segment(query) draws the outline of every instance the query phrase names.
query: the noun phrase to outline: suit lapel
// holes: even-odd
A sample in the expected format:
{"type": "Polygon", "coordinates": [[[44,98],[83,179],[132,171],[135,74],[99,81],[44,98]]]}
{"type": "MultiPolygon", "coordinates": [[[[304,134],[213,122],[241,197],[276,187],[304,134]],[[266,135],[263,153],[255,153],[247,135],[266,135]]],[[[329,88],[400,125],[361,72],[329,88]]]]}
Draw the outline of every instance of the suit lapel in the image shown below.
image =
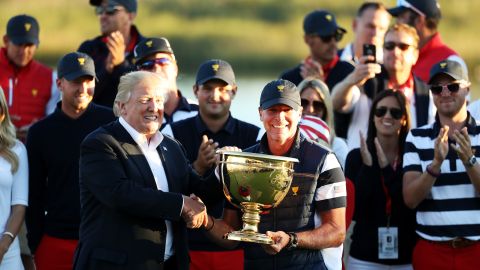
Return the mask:
{"type": "Polygon", "coordinates": [[[166,142],[166,138],[165,137],[157,148],[158,153],[159,153],[162,164],[166,175],[169,188],[169,192],[180,192],[180,191],[176,182],[169,169],[170,168],[174,168],[178,167],[174,164],[174,159],[168,159],[169,156],[172,156],[173,153],[169,153],[169,147],[168,147],[166,142]]]}
{"type": "Polygon", "coordinates": [[[123,126],[117,121],[114,126],[117,136],[118,140],[122,147],[129,156],[129,159],[133,161],[141,175],[143,176],[145,186],[151,187],[152,188],[157,189],[157,186],[155,182],[153,174],[149,165],[143,153],[137,143],[133,139],[123,126]]]}

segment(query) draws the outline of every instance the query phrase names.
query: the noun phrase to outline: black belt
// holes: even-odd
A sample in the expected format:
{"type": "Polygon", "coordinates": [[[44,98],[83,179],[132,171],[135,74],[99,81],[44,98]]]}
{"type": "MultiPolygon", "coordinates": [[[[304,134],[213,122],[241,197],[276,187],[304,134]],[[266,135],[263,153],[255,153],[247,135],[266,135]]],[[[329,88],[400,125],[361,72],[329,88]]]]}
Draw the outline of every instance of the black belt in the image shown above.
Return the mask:
{"type": "Polygon", "coordinates": [[[457,237],[453,239],[446,241],[433,241],[424,239],[427,241],[427,242],[440,245],[445,245],[455,249],[465,248],[476,244],[480,243],[480,241],[476,241],[467,239],[462,237],[457,237]]]}

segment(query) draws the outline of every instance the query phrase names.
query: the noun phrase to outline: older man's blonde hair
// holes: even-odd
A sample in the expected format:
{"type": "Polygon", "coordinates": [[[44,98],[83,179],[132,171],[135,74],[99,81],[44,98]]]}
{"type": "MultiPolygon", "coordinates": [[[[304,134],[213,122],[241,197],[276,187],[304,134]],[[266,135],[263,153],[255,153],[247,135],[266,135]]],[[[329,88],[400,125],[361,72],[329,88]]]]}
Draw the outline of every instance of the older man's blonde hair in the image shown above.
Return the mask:
{"type": "Polygon", "coordinates": [[[116,97],[114,101],[113,110],[114,114],[118,117],[120,116],[120,104],[128,102],[136,85],[142,84],[143,83],[152,82],[152,84],[157,86],[162,91],[162,95],[165,103],[167,99],[168,82],[163,78],[159,75],[155,73],[146,71],[135,71],[126,74],[121,77],[118,87],[118,91],[116,97]]]}

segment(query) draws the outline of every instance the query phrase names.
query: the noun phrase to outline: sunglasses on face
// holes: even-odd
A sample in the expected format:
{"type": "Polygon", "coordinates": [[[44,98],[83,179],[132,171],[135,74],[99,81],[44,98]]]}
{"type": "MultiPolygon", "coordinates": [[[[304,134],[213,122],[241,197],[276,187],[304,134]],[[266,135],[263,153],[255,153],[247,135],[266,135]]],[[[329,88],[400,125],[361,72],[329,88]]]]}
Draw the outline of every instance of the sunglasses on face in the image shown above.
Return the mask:
{"type": "Polygon", "coordinates": [[[301,105],[304,109],[305,108],[310,105],[313,107],[315,112],[318,112],[323,111],[324,107],[324,106],[323,102],[319,101],[311,101],[302,98],[301,101],[301,105]]]}
{"type": "Polygon", "coordinates": [[[148,60],[139,65],[137,65],[137,68],[140,70],[152,70],[157,64],[161,66],[165,66],[171,63],[171,60],[168,58],[154,58],[156,59],[148,60]]]}
{"type": "Polygon", "coordinates": [[[99,6],[95,7],[95,11],[96,15],[101,15],[104,13],[105,13],[110,16],[115,14],[122,9],[120,6],[112,6],[108,5],[110,6],[99,6]]]}
{"type": "Polygon", "coordinates": [[[404,43],[386,42],[385,42],[383,46],[385,50],[390,51],[394,50],[396,46],[397,47],[403,51],[405,51],[409,48],[414,46],[409,44],[404,43]]]}
{"type": "Polygon", "coordinates": [[[447,89],[452,93],[455,93],[459,91],[460,87],[460,84],[458,83],[450,83],[452,84],[442,85],[431,85],[430,89],[434,95],[440,95],[445,87],[447,89]]]}
{"type": "Polygon", "coordinates": [[[321,40],[325,43],[329,43],[333,39],[337,42],[338,42],[343,38],[343,34],[339,32],[336,33],[331,35],[323,36],[319,36],[321,40]]]}
{"type": "Polygon", "coordinates": [[[403,114],[402,110],[399,108],[390,108],[382,106],[381,107],[377,107],[374,112],[375,116],[381,118],[379,117],[383,117],[386,115],[387,111],[389,111],[391,116],[395,119],[398,120],[402,118],[403,114]]]}

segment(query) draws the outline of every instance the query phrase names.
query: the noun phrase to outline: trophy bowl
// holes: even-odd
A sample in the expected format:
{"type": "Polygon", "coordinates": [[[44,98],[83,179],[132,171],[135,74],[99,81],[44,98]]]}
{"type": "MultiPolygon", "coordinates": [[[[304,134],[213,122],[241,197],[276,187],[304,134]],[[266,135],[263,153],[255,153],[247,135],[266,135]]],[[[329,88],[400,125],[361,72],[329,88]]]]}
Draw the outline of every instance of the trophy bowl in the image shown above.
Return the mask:
{"type": "Polygon", "coordinates": [[[242,218],[243,224],[242,230],[228,233],[223,237],[230,240],[268,244],[273,244],[273,240],[265,234],[258,233],[258,224],[260,221],[260,213],[271,209],[279,204],[287,194],[291,184],[294,170],[293,169],[294,164],[298,159],[286,157],[244,152],[218,150],[218,153],[220,157],[219,172],[223,185],[224,194],[229,202],[242,210],[243,214],[242,218]]]}

